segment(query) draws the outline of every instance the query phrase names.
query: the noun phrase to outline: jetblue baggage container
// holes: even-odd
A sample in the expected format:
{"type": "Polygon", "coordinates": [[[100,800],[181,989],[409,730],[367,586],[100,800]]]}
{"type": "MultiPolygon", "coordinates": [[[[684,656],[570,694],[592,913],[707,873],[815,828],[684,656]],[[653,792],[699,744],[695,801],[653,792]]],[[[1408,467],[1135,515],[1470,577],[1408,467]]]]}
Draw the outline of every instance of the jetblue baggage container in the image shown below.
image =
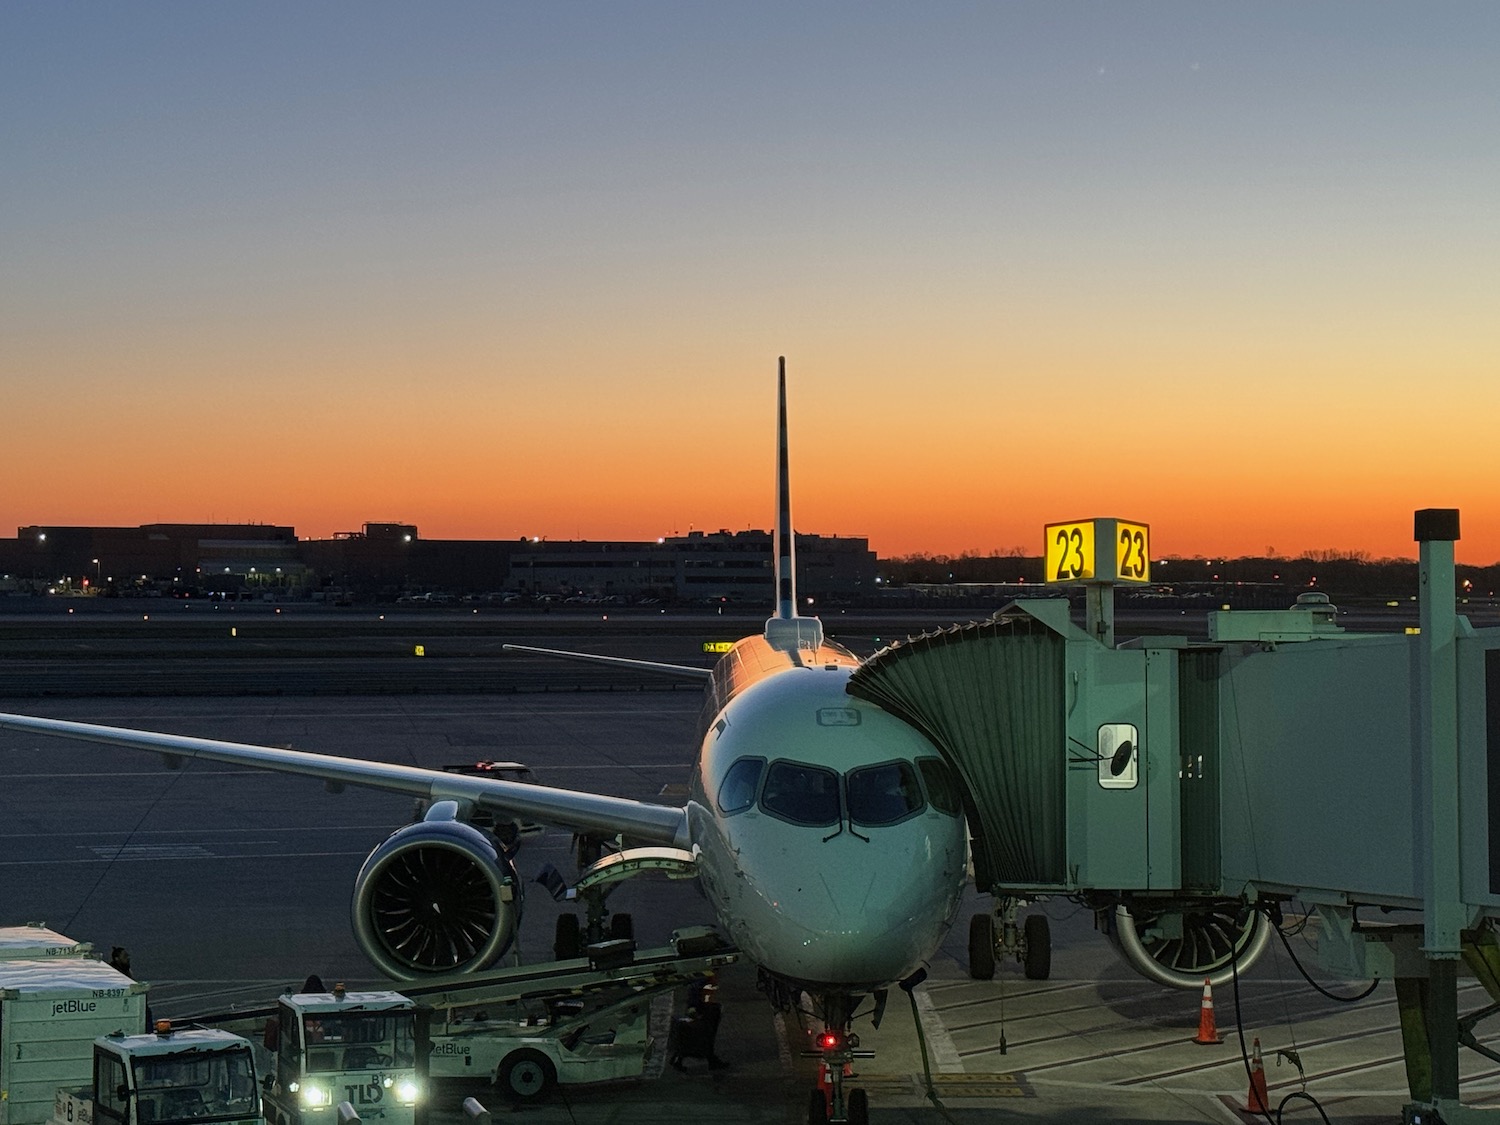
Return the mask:
{"type": "Polygon", "coordinates": [[[92,954],[92,943],[79,942],[46,928],[45,923],[28,923],[14,926],[0,926],[0,961],[13,960],[40,960],[56,957],[86,957],[92,954]]]}
{"type": "Polygon", "coordinates": [[[117,1031],[135,1035],[146,1032],[146,984],[134,981],[104,963],[89,958],[60,956],[44,960],[0,960],[0,1125],[40,1125],[50,1117],[57,1089],[91,1084],[95,1038],[117,1031]]]}

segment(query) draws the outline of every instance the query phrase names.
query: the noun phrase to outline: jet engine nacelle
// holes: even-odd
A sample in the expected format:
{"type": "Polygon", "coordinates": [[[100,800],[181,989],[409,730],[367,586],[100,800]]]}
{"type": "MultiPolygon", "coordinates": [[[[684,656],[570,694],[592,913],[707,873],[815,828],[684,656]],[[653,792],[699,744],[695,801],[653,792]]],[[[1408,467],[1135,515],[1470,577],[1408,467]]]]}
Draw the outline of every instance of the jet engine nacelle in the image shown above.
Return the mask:
{"type": "Polygon", "coordinates": [[[1206,979],[1215,987],[1227,983],[1236,973],[1243,974],[1259,957],[1268,943],[1272,928],[1261,911],[1241,900],[1201,899],[1119,902],[1100,908],[1105,929],[1113,945],[1130,966],[1147,978],[1167,986],[1187,990],[1200,988],[1206,979]]]}
{"type": "Polygon", "coordinates": [[[424,821],[401,828],[379,845],[366,860],[357,876],[352,911],[356,941],[379,969],[394,979],[410,980],[432,975],[484,969],[494,963],[510,946],[519,925],[522,909],[521,889],[513,867],[492,836],[458,819],[456,802],[435,803],[424,821]]]}

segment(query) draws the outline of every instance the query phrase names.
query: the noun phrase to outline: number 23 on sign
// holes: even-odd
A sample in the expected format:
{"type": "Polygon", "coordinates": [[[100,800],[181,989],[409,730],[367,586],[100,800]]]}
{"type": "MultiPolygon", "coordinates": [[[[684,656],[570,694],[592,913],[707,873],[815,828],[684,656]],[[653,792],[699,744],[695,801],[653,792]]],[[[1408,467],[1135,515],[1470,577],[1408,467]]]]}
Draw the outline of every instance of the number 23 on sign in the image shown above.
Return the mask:
{"type": "Polygon", "coordinates": [[[1047,582],[1068,582],[1092,579],[1095,575],[1095,529],[1092,521],[1061,524],[1048,524],[1045,529],[1046,543],[1045,576],[1047,582]]]}
{"type": "Polygon", "coordinates": [[[1149,547],[1149,529],[1147,525],[1117,520],[1114,538],[1116,545],[1116,574],[1121,581],[1138,582],[1148,582],[1150,578],[1149,547]]]}
{"type": "Polygon", "coordinates": [[[1149,582],[1149,527],[1143,524],[1114,519],[1100,519],[1045,525],[1045,580],[1050,583],[1089,581],[1149,582]]]}

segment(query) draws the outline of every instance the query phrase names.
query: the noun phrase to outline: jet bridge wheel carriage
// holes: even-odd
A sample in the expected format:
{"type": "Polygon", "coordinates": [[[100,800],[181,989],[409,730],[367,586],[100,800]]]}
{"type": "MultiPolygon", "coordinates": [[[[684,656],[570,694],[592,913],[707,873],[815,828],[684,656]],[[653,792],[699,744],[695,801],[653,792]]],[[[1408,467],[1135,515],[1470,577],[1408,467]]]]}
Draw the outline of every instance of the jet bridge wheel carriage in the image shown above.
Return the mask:
{"type": "Polygon", "coordinates": [[[1229,982],[1236,972],[1243,973],[1255,962],[1268,944],[1271,928],[1261,909],[1240,899],[1206,898],[1159,899],[1131,897],[1094,904],[1102,929],[1127,963],[1151,980],[1167,986],[1187,990],[1201,988],[1205,980],[1216,986],[1229,982]]]}

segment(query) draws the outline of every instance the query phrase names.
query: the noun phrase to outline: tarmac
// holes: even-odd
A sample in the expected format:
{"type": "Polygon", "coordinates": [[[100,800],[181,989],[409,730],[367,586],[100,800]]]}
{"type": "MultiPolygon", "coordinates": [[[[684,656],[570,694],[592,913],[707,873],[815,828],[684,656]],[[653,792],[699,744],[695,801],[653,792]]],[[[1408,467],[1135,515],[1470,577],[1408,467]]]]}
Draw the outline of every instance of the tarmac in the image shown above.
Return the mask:
{"type": "MultiPolygon", "coordinates": [[[[107,954],[114,944],[130,949],[136,975],[151,982],[154,1014],[176,1016],[265,1003],[312,972],[359,987],[382,985],[353,941],[347,910],[354,874],[373,845],[410,818],[409,800],[352,789],[335,796],[302,779],[196,764],[175,772],[138,753],[3,732],[0,740],[0,925],[38,920],[107,954]]],[[[1197,1045],[1200,995],[1163,989],[1135,975],[1094,929],[1092,913],[1062,898],[1040,904],[1052,923],[1053,959],[1049,980],[1027,981],[1016,963],[1002,964],[993,981],[971,981],[966,964],[967,915],[985,905],[976,898],[965,910],[911,1001],[894,989],[880,1028],[858,1020],[855,1028],[876,1057],[856,1064],[875,1122],[1241,1122],[1248,1081],[1240,1040],[1260,1039],[1273,1111],[1286,1095],[1305,1090],[1341,1125],[1399,1121],[1407,1095],[1393,988],[1385,983],[1357,1004],[1334,1004],[1309,988],[1278,941],[1234,989],[1221,987],[1215,996],[1220,1045],[1197,1045]]],[[[689,692],[582,691],[496,695],[0,698],[0,709],[431,766],[495,757],[527,762],[543,782],[653,800],[687,776],[698,698],[689,692]]],[[[776,1014],[757,990],[754,967],[743,962],[722,974],[720,1052],[734,1065],[713,1073],[690,1060],[685,1074],[669,1070],[658,1051],[641,1079],[559,1089],[535,1104],[512,1107],[485,1083],[456,1083],[435,1091],[433,1125],[457,1125],[462,1098],[474,1095],[496,1115],[544,1125],[704,1120],[788,1124],[803,1121],[816,1070],[796,1021],[776,1014]]],[[[647,877],[620,889],[610,905],[633,912],[640,945],[661,944],[676,926],[712,923],[711,910],[693,885],[647,877]]],[[[532,886],[519,942],[523,958],[545,960],[559,906],[532,886]]],[[[1500,1100],[1500,1068],[1477,1054],[1463,1058],[1463,1100],[1478,1105],[1500,1100]]],[[[568,871],[569,837],[554,830],[524,846],[519,867],[529,879],[546,862],[568,871]]],[[[1474,981],[1463,981],[1459,1007],[1466,1012],[1486,1002],[1474,981]]],[[[1319,1120],[1306,1099],[1287,1103],[1284,1120],[1319,1120]]],[[[683,998],[662,999],[652,1018],[662,1031],[683,998]]],[[[1307,934],[1291,941],[1316,978],[1307,934]]],[[[1479,1025],[1480,1042],[1500,1050],[1500,1036],[1479,1025]]],[[[1329,982],[1335,992],[1357,992],[1363,982],[1329,982]]]]}

